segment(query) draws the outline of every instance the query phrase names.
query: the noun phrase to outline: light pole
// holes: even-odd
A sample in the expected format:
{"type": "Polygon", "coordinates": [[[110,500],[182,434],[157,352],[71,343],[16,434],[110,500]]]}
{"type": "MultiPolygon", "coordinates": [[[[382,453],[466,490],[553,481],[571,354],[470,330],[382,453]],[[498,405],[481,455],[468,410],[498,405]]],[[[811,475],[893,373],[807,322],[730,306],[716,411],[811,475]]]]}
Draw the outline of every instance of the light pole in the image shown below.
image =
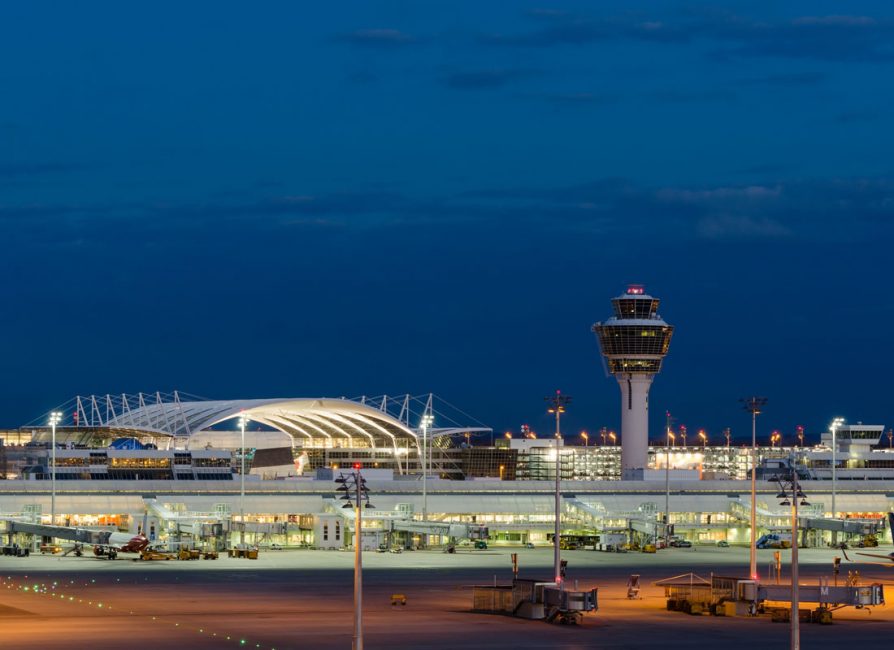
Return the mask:
{"type": "Polygon", "coordinates": [[[244,500],[245,496],[245,474],[246,470],[245,461],[245,428],[250,418],[243,412],[239,417],[239,424],[241,432],[241,460],[240,483],[240,548],[244,548],[245,522],[244,500]]]}
{"type": "Polygon", "coordinates": [[[703,448],[703,452],[706,448],[707,442],[707,436],[705,430],[701,429],[698,433],[698,437],[702,440],[703,448]]]}
{"type": "Polygon", "coordinates": [[[670,411],[666,411],[666,489],[666,493],[664,519],[664,528],[665,546],[668,546],[669,542],[669,480],[670,458],[670,441],[673,436],[671,429],[673,419],[671,415],[670,411]]]}
{"type": "Polygon", "coordinates": [[[809,506],[805,494],[801,491],[798,480],[795,453],[790,454],[791,480],[785,483],[780,481],[780,492],[776,497],[784,499],[779,504],[785,506],[792,505],[792,515],[791,528],[792,532],[791,587],[791,605],[790,620],[791,624],[790,643],[791,650],[800,650],[799,591],[799,577],[798,544],[799,525],[798,512],[799,498],[801,506],[809,506]]]}
{"type": "Polygon", "coordinates": [[[52,443],[51,452],[51,525],[55,525],[55,509],[56,487],[56,429],[57,425],[62,419],[62,412],[52,412],[50,416],[49,422],[52,431],[51,442],[52,443]]]}
{"type": "Polygon", "coordinates": [[[757,526],[756,515],[756,416],[762,412],[763,407],[767,402],[767,398],[752,396],[754,397],[739,399],[744,404],[743,408],[752,414],[752,437],[751,460],[751,520],[750,524],[751,528],[750,541],[750,574],[751,580],[758,580],[756,562],[756,530],[757,526]]]}
{"type": "MultiPolygon", "coordinates": [[[[833,519],[837,518],[836,498],[837,458],[837,431],[844,423],[846,419],[839,417],[835,417],[830,427],[832,435],[832,458],[831,462],[832,480],[831,510],[833,519]]],[[[833,545],[837,544],[837,531],[832,531],[832,541],[833,545]]]]}
{"type": "Polygon", "coordinates": [[[610,431],[608,435],[612,442],[612,446],[616,446],[616,436],[615,432],[611,431],[610,431]]]}
{"type": "Polygon", "coordinates": [[[679,429],[679,432],[681,436],[684,449],[685,451],[686,445],[687,429],[685,425],[681,425],[679,429]]]}
{"type": "Polygon", "coordinates": [[[799,441],[799,447],[803,447],[804,439],[804,426],[798,425],[796,428],[796,434],[799,441]]]}
{"type": "Polygon", "coordinates": [[[427,522],[427,475],[428,471],[426,466],[427,462],[426,452],[428,445],[428,432],[433,424],[434,418],[432,414],[428,413],[423,415],[420,427],[422,430],[422,436],[423,440],[422,451],[423,495],[423,503],[422,520],[427,522]]]}
{"type": "Polygon", "coordinates": [[[608,431],[606,427],[602,427],[600,431],[600,433],[602,441],[602,446],[606,446],[606,439],[608,431]]]}
{"type": "Polygon", "coordinates": [[[560,441],[561,437],[560,424],[561,414],[565,412],[565,406],[572,400],[568,395],[562,395],[558,389],[554,396],[544,398],[549,405],[548,413],[555,414],[556,424],[555,438],[556,442],[556,462],[555,469],[556,473],[555,486],[555,519],[554,542],[554,574],[556,583],[560,585],[562,581],[561,570],[560,533],[561,515],[560,490],[561,468],[560,441]]]}
{"type": "Polygon", "coordinates": [[[731,429],[728,427],[724,429],[724,435],[726,439],[726,446],[728,450],[730,447],[731,433],[731,429]]]}
{"type": "Polygon", "coordinates": [[[585,448],[588,447],[588,443],[589,437],[586,431],[584,431],[580,434],[583,439],[585,443],[585,448]]]}
{"type": "Polygon", "coordinates": [[[664,527],[665,547],[669,547],[669,525],[670,527],[669,494],[670,448],[670,444],[675,435],[671,432],[672,420],[672,416],[668,410],[666,413],[666,483],[665,516],[664,527]]]}
{"type": "Polygon", "coordinates": [[[354,577],[354,624],[352,650],[363,650],[362,611],[362,513],[363,509],[373,507],[369,502],[368,490],[366,486],[366,481],[361,474],[361,465],[357,462],[352,473],[340,475],[336,482],[340,484],[336,491],[344,492],[340,499],[348,501],[342,508],[355,508],[355,525],[354,544],[355,548],[354,577]]]}

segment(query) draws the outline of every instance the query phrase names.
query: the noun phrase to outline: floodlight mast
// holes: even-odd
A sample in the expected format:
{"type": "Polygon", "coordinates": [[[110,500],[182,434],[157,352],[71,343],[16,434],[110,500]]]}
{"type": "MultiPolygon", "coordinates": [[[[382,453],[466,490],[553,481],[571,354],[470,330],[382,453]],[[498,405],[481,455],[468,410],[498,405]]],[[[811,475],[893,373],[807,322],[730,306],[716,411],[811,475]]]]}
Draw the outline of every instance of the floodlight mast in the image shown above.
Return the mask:
{"type": "Polygon", "coordinates": [[[239,424],[241,432],[241,459],[240,482],[240,548],[244,548],[245,524],[245,512],[244,508],[245,490],[245,429],[249,418],[244,412],[239,417],[239,424]]]}
{"type": "MultiPolygon", "coordinates": [[[[845,419],[840,417],[836,417],[830,426],[832,437],[832,460],[831,464],[832,476],[832,487],[831,502],[832,518],[837,518],[836,498],[837,486],[837,431],[845,424],[845,419]]],[[[832,531],[832,544],[837,544],[838,538],[837,531],[832,531]]]]}
{"type": "Polygon", "coordinates": [[[744,410],[749,411],[752,415],[752,436],[751,459],[751,520],[750,524],[751,530],[750,539],[750,576],[752,580],[757,580],[756,551],[756,458],[756,416],[762,412],[762,408],[767,404],[767,397],[754,397],[739,399],[743,404],[744,410]]]}
{"type": "Polygon", "coordinates": [[[666,459],[665,476],[666,482],[664,525],[664,529],[665,547],[669,547],[670,537],[670,520],[669,499],[670,491],[669,487],[670,465],[670,445],[671,441],[674,437],[672,430],[672,424],[674,420],[671,415],[670,411],[666,411],[666,459]]]}
{"type": "MultiPolygon", "coordinates": [[[[431,445],[428,439],[434,420],[433,413],[429,412],[423,415],[420,423],[420,427],[422,432],[422,452],[421,456],[422,466],[422,522],[427,521],[427,479],[428,469],[427,464],[430,464],[428,453],[428,449],[431,445]]],[[[429,540],[425,539],[426,543],[429,540]]],[[[419,448],[417,443],[417,449],[419,448]]]]}
{"type": "Polygon", "coordinates": [[[793,450],[789,457],[791,475],[789,480],[785,481],[777,479],[780,489],[778,497],[784,500],[779,504],[785,506],[791,505],[792,510],[791,521],[792,538],[791,579],[790,646],[791,650],[800,650],[799,591],[799,562],[798,558],[799,540],[799,517],[798,513],[799,499],[801,506],[809,506],[805,494],[801,491],[797,469],[797,458],[793,450]],[[790,495],[791,502],[788,501],[790,495]]]}
{"type": "Polygon", "coordinates": [[[565,406],[571,402],[571,397],[563,394],[557,389],[555,395],[543,398],[549,403],[548,413],[555,414],[556,426],[555,437],[556,441],[555,478],[555,518],[554,541],[554,574],[556,583],[560,585],[562,581],[561,568],[560,530],[561,522],[561,506],[560,483],[561,475],[560,442],[561,437],[560,422],[561,415],[565,412],[565,406]]]}
{"type": "Polygon", "coordinates": [[[56,489],[56,428],[62,419],[62,412],[55,411],[51,413],[49,421],[52,431],[51,441],[52,445],[50,463],[51,461],[51,525],[55,525],[55,511],[56,489]]]}
{"type": "Polygon", "coordinates": [[[341,474],[335,482],[340,484],[336,491],[343,492],[341,499],[347,501],[343,508],[355,508],[355,518],[354,547],[355,552],[354,575],[354,622],[352,650],[363,650],[362,609],[362,512],[364,508],[372,508],[369,499],[366,481],[361,474],[361,464],[357,462],[354,466],[354,471],[348,474],[341,474]]]}

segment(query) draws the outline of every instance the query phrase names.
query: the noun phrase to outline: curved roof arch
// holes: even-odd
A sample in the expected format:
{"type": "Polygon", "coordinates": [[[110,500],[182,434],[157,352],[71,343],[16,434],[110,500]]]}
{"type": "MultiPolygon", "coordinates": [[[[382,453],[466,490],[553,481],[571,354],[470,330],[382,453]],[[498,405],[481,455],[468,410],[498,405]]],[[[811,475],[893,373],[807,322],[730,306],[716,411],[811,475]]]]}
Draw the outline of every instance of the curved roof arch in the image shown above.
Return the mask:
{"type": "Polygon", "coordinates": [[[106,420],[105,425],[111,427],[122,427],[181,438],[185,438],[242,415],[296,438],[314,438],[319,437],[351,444],[361,440],[370,446],[392,447],[400,443],[416,446],[417,434],[399,420],[383,411],[361,403],[345,399],[323,398],[282,398],[273,399],[158,402],[127,409],[106,420]]]}

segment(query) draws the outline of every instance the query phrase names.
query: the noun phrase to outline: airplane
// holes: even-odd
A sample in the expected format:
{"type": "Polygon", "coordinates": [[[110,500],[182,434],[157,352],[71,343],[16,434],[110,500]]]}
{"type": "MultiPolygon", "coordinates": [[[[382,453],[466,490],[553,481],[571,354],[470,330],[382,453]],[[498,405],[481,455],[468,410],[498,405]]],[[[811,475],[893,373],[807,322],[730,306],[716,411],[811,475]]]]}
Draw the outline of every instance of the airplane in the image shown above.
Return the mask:
{"type": "Polygon", "coordinates": [[[69,549],[64,555],[73,552],[77,556],[81,556],[83,552],[83,545],[92,545],[95,557],[105,557],[111,560],[116,558],[119,552],[128,553],[140,553],[149,547],[150,541],[143,532],[146,525],[147,515],[144,515],[143,525],[135,535],[128,532],[94,530],[83,528],[38,524],[32,524],[10,520],[7,524],[9,532],[18,532],[65,540],[74,542],[73,548],[69,549]]]}
{"type": "Polygon", "coordinates": [[[846,560],[857,563],[864,564],[870,564],[894,568],[894,552],[887,554],[882,554],[858,552],[855,554],[867,557],[880,558],[888,561],[886,562],[869,562],[857,560],[853,560],[847,556],[846,550],[842,548],[841,550],[846,560]]]}
{"type": "Polygon", "coordinates": [[[149,547],[150,541],[141,531],[132,536],[130,533],[112,532],[109,535],[104,544],[94,544],[93,550],[96,557],[107,557],[114,560],[119,552],[138,554],[149,547]]]}

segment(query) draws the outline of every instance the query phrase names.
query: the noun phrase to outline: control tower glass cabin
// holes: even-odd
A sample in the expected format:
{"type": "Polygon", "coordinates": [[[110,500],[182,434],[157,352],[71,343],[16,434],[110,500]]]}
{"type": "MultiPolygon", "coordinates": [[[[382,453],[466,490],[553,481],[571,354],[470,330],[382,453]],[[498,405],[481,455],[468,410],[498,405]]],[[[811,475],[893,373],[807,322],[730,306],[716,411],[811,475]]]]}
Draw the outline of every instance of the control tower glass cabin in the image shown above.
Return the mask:
{"type": "Polygon", "coordinates": [[[661,369],[662,362],[668,351],[674,328],[661,319],[658,313],[659,300],[646,294],[642,285],[630,285],[625,294],[612,299],[614,315],[603,323],[595,323],[591,329],[597,336],[608,370],[618,381],[621,391],[622,473],[632,478],[647,465],[648,443],[648,394],[653,378],[661,369]]]}

